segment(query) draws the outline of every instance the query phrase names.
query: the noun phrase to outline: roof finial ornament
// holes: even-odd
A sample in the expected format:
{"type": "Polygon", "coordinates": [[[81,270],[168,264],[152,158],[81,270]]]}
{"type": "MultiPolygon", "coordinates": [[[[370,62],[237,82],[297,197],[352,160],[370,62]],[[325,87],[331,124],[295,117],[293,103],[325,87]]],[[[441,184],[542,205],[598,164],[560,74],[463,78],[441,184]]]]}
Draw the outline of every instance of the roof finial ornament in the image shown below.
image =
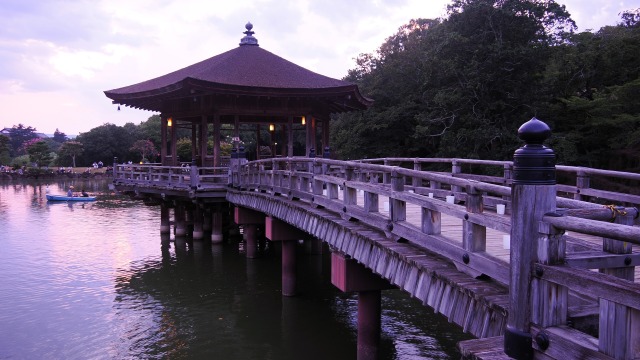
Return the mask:
{"type": "Polygon", "coordinates": [[[252,30],[253,26],[249,21],[244,27],[248,30],[242,33],[246,34],[245,35],[241,40],[240,45],[239,43],[240,46],[247,45],[252,45],[259,46],[258,44],[258,40],[253,36],[254,32],[252,30]]]}

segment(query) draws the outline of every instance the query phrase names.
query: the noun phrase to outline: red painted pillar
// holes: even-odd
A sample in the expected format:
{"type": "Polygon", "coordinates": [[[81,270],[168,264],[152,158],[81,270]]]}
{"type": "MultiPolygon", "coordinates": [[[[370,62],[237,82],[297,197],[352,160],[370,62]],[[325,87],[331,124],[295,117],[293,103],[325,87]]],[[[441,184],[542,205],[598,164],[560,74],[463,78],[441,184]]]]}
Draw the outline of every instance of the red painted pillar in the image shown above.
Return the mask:
{"type": "Polygon", "coordinates": [[[174,231],[176,237],[185,237],[186,235],[185,209],[183,204],[178,203],[174,210],[174,231]]]}
{"type": "Polygon", "coordinates": [[[297,240],[289,240],[285,241],[282,241],[282,296],[295,296],[297,292],[296,283],[296,254],[297,240]]]}
{"type": "Polygon", "coordinates": [[[379,358],[378,351],[380,341],[381,327],[381,290],[358,291],[358,322],[357,345],[357,360],[374,360],[379,358]]]}
{"type": "Polygon", "coordinates": [[[193,239],[196,240],[202,240],[204,235],[203,228],[203,216],[202,209],[201,209],[196,205],[192,212],[193,220],[193,239]]]}
{"type": "Polygon", "coordinates": [[[236,207],[234,210],[234,220],[236,224],[243,226],[244,232],[244,238],[246,242],[246,258],[256,258],[258,254],[257,249],[257,225],[264,223],[264,214],[250,209],[240,207],[236,207]]]}
{"type": "Polygon", "coordinates": [[[257,230],[257,224],[247,224],[243,225],[244,231],[245,247],[246,253],[246,257],[252,259],[258,257],[258,253],[257,230]]]}
{"type": "Polygon", "coordinates": [[[282,241],[282,296],[295,296],[297,292],[296,285],[296,252],[298,240],[304,239],[310,235],[280,220],[270,217],[265,217],[265,237],[273,242],[278,241],[282,241]]]}
{"type": "Polygon", "coordinates": [[[211,243],[221,243],[223,240],[222,228],[223,224],[222,212],[217,209],[212,212],[211,219],[211,243]]]}
{"type": "Polygon", "coordinates": [[[161,214],[160,233],[162,234],[166,234],[170,233],[169,209],[168,205],[163,202],[161,205],[161,214]]]}
{"type": "Polygon", "coordinates": [[[395,288],[388,281],[356,261],[345,254],[334,252],[331,255],[331,280],[332,284],[344,292],[358,292],[358,325],[357,348],[357,360],[377,360],[379,356],[378,351],[380,341],[381,325],[381,290],[395,288]]]}

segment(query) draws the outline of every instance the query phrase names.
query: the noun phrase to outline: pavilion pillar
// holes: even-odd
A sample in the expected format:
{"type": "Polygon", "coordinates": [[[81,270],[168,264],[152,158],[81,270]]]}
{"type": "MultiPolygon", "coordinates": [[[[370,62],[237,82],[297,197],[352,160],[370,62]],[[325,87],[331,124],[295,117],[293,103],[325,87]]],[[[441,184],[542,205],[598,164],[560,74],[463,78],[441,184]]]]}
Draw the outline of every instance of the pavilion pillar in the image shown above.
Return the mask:
{"type": "Polygon", "coordinates": [[[162,234],[166,234],[170,233],[170,229],[169,210],[169,206],[164,202],[162,202],[160,207],[161,211],[160,221],[160,233],[162,234]]]}
{"type": "MultiPolygon", "coordinates": [[[[235,139],[239,139],[239,126],[240,128],[239,119],[239,115],[235,115],[234,118],[234,137],[235,139]]],[[[237,149],[239,145],[239,143],[238,142],[234,142],[234,147],[237,149]]]]}
{"type": "Polygon", "coordinates": [[[305,117],[305,144],[306,148],[305,153],[307,156],[310,152],[311,148],[314,148],[312,138],[312,117],[310,114],[306,114],[305,117]]]}
{"type": "Polygon", "coordinates": [[[222,212],[216,208],[211,215],[211,243],[221,243],[223,240],[223,236],[222,232],[223,222],[222,212]]]}
{"type": "Polygon", "coordinates": [[[244,239],[246,243],[246,258],[258,258],[257,226],[264,223],[265,216],[264,214],[247,208],[239,207],[234,207],[234,222],[239,225],[242,225],[244,230],[244,239]]]}
{"type": "Polygon", "coordinates": [[[170,163],[167,165],[172,166],[176,166],[178,162],[177,155],[177,143],[176,145],[177,137],[177,119],[173,118],[172,121],[171,132],[170,130],[171,140],[170,148],[171,158],[170,163]]]}
{"type": "Polygon", "coordinates": [[[289,157],[293,157],[293,116],[289,114],[288,118],[287,145],[287,156],[289,157]]]}
{"type": "Polygon", "coordinates": [[[201,208],[197,205],[196,204],[192,212],[193,216],[193,239],[196,240],[202,240],[204,235],[203,226],[203,212],[201,208]]]}
{"type": "Polygon", "coordinates": [[[314,117],[313,116],[310,120],[311,134],[311,147],[315,149],[317,148],[316,145],[317,130],[316,125],[316,120],[318,120],[314,117]]]}
{"type": "Polygon", "coordinates": [[[213,124],[214,140],[214,147],[213,151],[214,161],[214,167],[219,167],[221,163],[220,147],[221,137],[220,114],[214,114],[213,124]]]}
{"type": "Polygon", "coordinates": [[[208,143],[208,135],[207,116],[202,114],[200,123],[199,146],[200,144],[199,153],[200,159],[199,166],[205,167],[205,162],[207,157],[208,143]]]}
{"type": "Polygon", "coordinates": [[[358,323],[357,346],[357,360],[374,360],[379,358],[378,349],[379,349],[381,328],[381,290],[390,289],[394,288],[388,281],[356,261],[345,254],[337,252],[332,252],[331,257],[331,283],[343,292],[358,292],[358,323]]]}
{"type": "Polygon", "coordinates": [[[167,119],[167,115],[163,114],[161,116],[161,143],[160,147],[161,163],[164,166],[168,164],[166,162],[167,158],[167,119]]]}
{"type": "Polygon", "coordinates": [[[323,148],[326,148],[330,147],[329,141],[330,133],[330,115],[327,115],[323,121],[322,122],[322,144],[323,148]]]}
{"type": "Polygon", "coordinates": [[[186,228],[185,209],[185,205],[179,202],[178,202],[174,209],[174,233],[176,237],[185,237],[187,232],[186,228]]]}
{"type": "Polygon", "coordinates": [[[273,242],[278,241],[282,241],[282,296],[295,296],[297,292],[296,256],[296,252],[298,240],[304,239],[308,234],[280,220],[267,216],[265,219],[265,237],[273,242]]]}
{"type": "Polygon", "coordinates": [[[191,122],[191,157],[190,161],[197,158],[198,150],[198,145],[197,125],[195,122],[191,122]]]}

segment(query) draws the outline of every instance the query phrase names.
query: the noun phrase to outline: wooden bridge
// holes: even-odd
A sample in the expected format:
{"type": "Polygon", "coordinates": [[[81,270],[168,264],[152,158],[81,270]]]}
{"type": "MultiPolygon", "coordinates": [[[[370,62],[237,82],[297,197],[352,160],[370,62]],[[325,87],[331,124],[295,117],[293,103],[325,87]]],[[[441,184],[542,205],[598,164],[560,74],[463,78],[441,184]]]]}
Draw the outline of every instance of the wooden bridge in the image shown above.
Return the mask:
{"type": "Polygon", "coordinates": [[[640,357],[640,286],[638,282],[640,231],[638,215],[639,195],[596,187],[603,183],[610,189],[616,184],[638,189],[640,174],[564,166],[550,166],[557,174],[557,182],[518,181],[519,163],[461,159],[397,158],[351,161],[298,157],[276,158],[250,162],[235,156],[228,167],[114,165],[115,188],[150,203],[162,205],[161,232],[169,231],[169,208],[174,208],[176,236],[190,235],[197,239],[210,229],[213,241],[221,241],[222,212],[231,204],[236,223],[244,227],[249,258],[255,245],[257,228],[264,228],[267,239],[283,243],[283,295],[295,295],[295,244],[302,239],[326,242],[332,252],[332,282],[343,291],[359,291],[358,358],[374,358],[379,334],[380,290],[397,286],[478,338],[458,344],[466,358],[489,359],[512,358],[567,359],[634,359],[640,357]],[[187,224],[193,223],[192,235],[187,224]]]}

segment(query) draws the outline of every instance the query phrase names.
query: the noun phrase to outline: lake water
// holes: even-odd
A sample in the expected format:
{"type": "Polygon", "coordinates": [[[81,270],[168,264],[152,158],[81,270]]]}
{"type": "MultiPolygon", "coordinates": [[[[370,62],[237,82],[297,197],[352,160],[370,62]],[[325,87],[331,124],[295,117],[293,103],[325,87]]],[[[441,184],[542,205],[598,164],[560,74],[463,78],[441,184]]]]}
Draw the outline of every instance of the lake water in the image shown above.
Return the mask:
{"type": "MultiPolygon", "coordinates": [[[[107,181],[66,180],[45,182],[0,182],[0,359],[352,359],[356,358],[356,319],[357,301],[355,295],[342,293],[330,284],[330,264],[328,255],[301,255],[298,262],[300,296],[285,298],[280,295],[280,256],[278,247],[267,247],[260,259],[246,259],[240,239],[225,239],[225,244],[212,246],[207,242],[162,238],[159,232],[159,207],[149,207],[109,191],[107,181]],[[63,194],[70,184],[97,195],[97,201],[88,203],[48,203],[44,193],[63,194]]],[[[383,291],[381,359],[460,359],[454,344],[470,337],[399,290],[383,291]]]]}

